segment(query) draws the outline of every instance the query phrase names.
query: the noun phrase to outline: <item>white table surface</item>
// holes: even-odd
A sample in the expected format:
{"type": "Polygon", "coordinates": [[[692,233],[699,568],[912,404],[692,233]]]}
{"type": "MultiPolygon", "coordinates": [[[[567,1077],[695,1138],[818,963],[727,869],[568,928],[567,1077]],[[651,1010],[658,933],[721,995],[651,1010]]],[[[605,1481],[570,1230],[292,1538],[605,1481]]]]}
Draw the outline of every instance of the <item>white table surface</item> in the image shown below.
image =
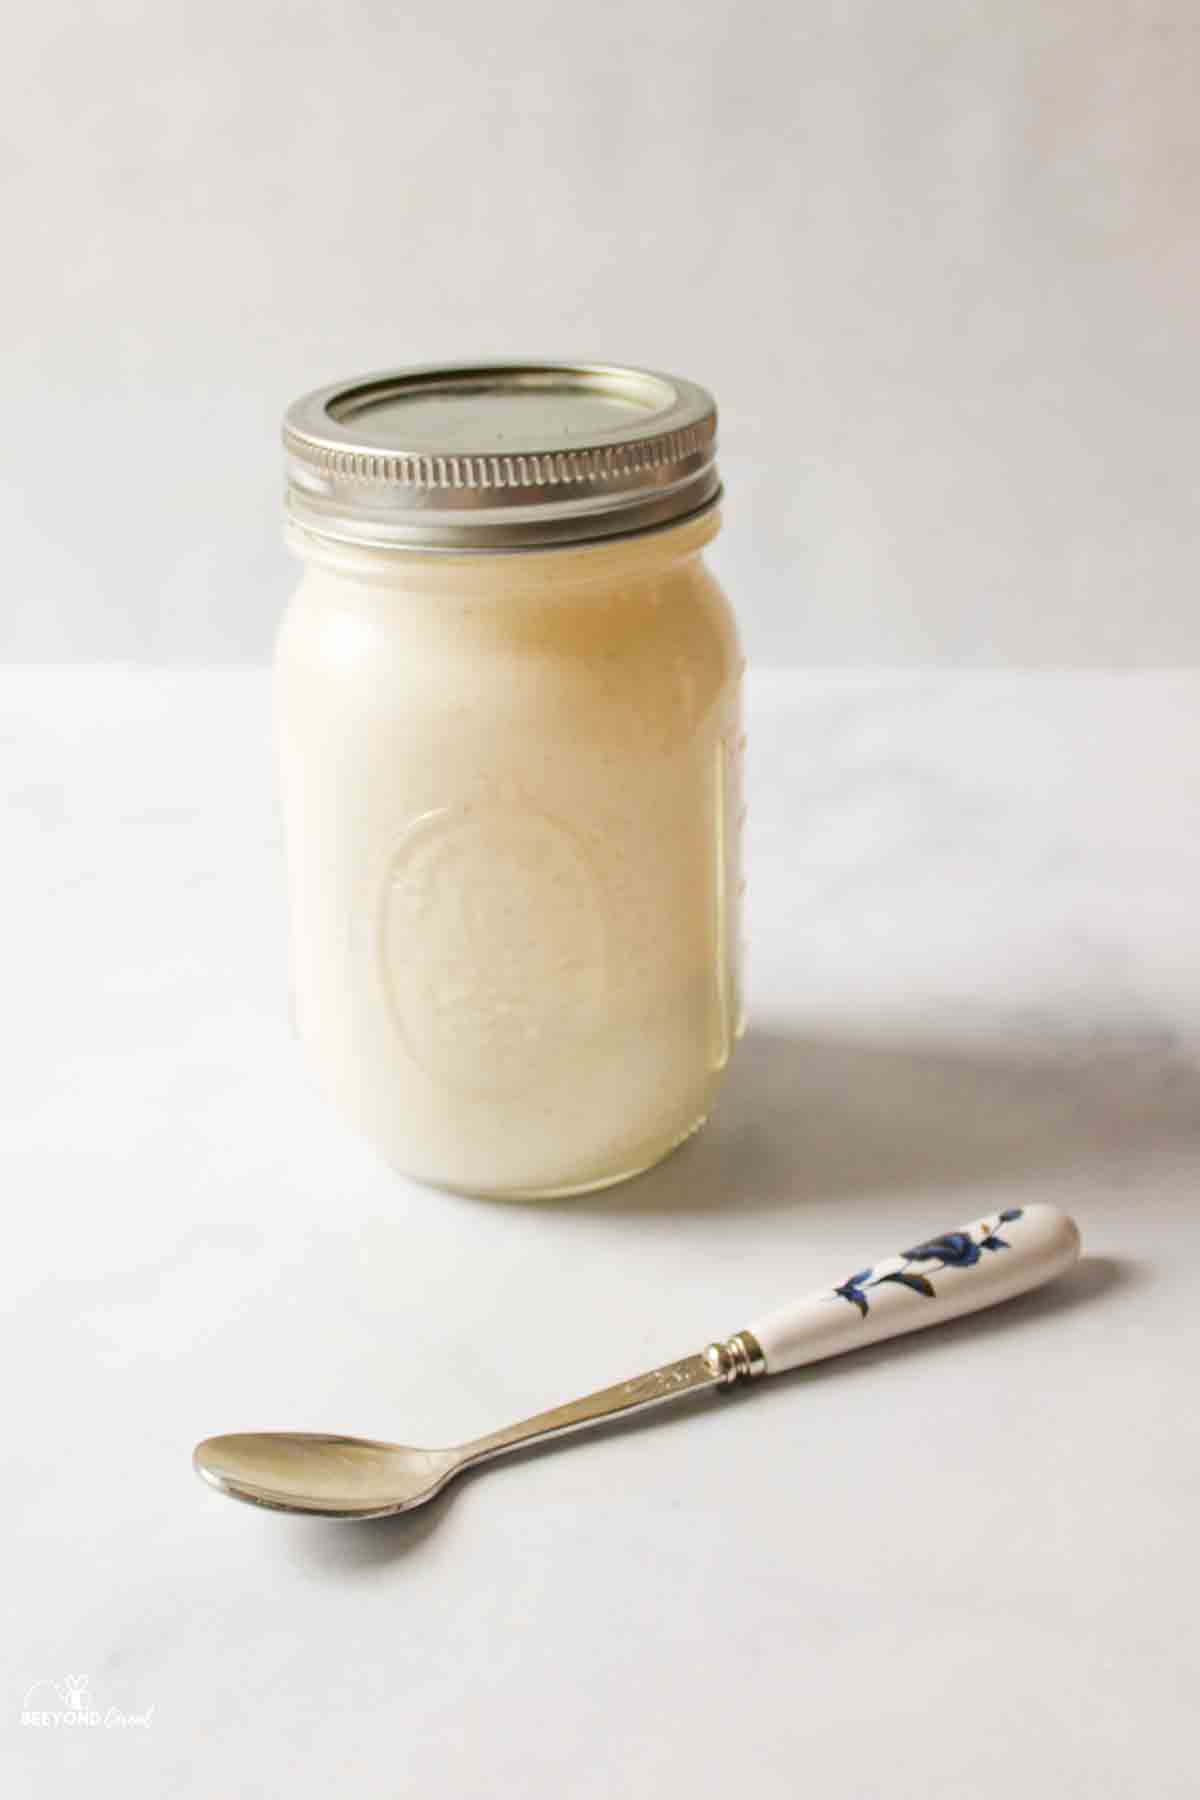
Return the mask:
{"type": "Polygon", "coordinates": [[[594,1198],[510,1207],[424,1192],[381,1168],[316,1097],[289,1032],[265,675],[10,671],[0,682],[5,912],[3,1669],[5,1795],[546,1797],[1082,1797],[1195,1795],[1200,1206],[1200,676],[759,676],[751,685],[748,849],[751,1026],[710,1128],[649,1178],[594,1198]],[[930,1231],[1037,1197],[1065,1205],[1082,1223],[1087,1261],[1055,1287],[969,1321],[493,1467],[408,1519],[349,1527],[258,1512],[218,1498],[190,1473],[193,1440],[221,1429],[297,1426],[438,1443],[470,1435],[689,1350],[930,1231]],[[89,1710],[151,1716],[146,1726],[29,1726],[68,1674],[85,1674],[89,1710]]]}

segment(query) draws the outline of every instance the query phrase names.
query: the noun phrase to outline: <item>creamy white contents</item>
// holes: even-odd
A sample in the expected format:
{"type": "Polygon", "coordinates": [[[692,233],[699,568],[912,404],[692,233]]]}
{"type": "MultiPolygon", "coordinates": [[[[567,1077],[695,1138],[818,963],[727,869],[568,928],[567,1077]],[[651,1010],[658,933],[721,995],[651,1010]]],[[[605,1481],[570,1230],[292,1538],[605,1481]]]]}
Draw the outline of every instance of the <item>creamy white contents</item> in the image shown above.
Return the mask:
{"type": "Polygon", "coordinates": [[[291,900],[294,1003],[300,1035],[329,1095],[398,1168],[453,1189],[528,1197],[610,1183],[653,1163],[703,1120],[738,1026],[738,899],[740,891],[740,656],[730,610],[699,554],[717,527],[713,518],[603,546],[504,555],[406,556],[301,541],[309,566],[282,629],[277,654],[277,727],[291,900]]]}

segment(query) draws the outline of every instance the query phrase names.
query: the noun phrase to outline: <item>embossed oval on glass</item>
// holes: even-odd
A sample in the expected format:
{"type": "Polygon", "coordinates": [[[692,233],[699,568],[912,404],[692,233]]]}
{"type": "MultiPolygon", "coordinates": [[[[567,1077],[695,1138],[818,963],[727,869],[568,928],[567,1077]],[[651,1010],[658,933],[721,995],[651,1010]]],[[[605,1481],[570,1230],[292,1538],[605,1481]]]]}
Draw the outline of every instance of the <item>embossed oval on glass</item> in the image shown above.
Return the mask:
{"type": "Polygon", "coordinates": [[[512,805],[433,812],[406,833],[384,883],[379,944],[380,976],[395,1009],[396,1023],[414,1059],[436,1081],[467,1095],[515,1095],[553,1078],[555,1067],[602,1021],[605,996],[605,940],[602,886],[566,827],[544,815],[512,805]]]}
{"type": "Polygon", "coordinates": [[[716,532],[715,408],[704,390],[667,376],[600,365],[520,365],[394,372],[328,387],[296,404],[287,417],[289,538],[306,568],[281,630],[276,657],[277,738],[289,878],[293,1001],[299,1034],[327,1093],[395,1166],[425,1181],[466,1191],[530,1198],[600,1187],[646,1169],[703,1123],[740,1026],[741,659],[732,614],[701,553],[716,532]]]}

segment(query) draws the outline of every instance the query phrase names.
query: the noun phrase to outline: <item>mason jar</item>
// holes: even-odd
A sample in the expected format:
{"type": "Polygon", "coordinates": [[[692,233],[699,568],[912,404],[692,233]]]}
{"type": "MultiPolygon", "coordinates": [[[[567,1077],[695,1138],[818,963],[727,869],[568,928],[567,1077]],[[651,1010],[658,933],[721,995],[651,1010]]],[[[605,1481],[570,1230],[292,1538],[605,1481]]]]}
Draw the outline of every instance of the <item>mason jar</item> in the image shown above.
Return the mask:
{"type": "Polygon", "coordinates": [[[276,647],[276,727],[290,904],[294,1020],[311,1065],[334,1106],[398,1169],[427,1183],[490,1196],[537,1198],[591,1190],[643,1172],[703,1124],[740,1028],[741,655],[732,613],[702,554],[718,530],[714,401],[700,386],[661,373],[599,365],[511,364],[402,370],[325,387],[294,404],[286,418],[288,540],[305,567],[276,647]]]}

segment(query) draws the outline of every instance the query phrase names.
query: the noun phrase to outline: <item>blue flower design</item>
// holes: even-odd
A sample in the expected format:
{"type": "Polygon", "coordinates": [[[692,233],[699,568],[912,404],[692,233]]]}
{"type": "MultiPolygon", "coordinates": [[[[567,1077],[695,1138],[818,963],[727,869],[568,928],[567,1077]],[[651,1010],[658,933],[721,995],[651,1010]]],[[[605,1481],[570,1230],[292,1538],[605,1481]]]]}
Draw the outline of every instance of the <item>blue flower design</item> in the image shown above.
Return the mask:
{"type": "MultiPolygon", "coordinates": [[[[982,1240],[980,1246],[982,1250],[996,1251],[1010,1247],[1008,1241],[1000,1237],[993,1228],[982,1240]]],[[[1004,1210],[999,1214],[998,1223],[1010,1222],[1021,1217],[1023,1209],[1018,1208],[1004,1210]]]]}
{"type": "Polygon", "coordinates": [[[870,1276],[873,1271],[869,1268],[849,1277],[842,1285],[834,1288],[834,1293],[858,1307],[862,1316],[866,1316],[869,1309],[866,1297],[862,1290],[862,1285],[870,1276]]]}
{"type": "MultiPolygon", "coordinates": [[[[971,1229],[984,1233],[978,1242],[969,1231],[950,1232],[901,1253],[907,1265],[914,1263],[937,1262],[942,1267],[966,1269],[978,1264],[983,1250],[995,1252],[1009,1248],[1008,1241],[998,1236],[997,1229],[1001,1223],[1010,1223],[1022,1218],[1023,1208],[1009,1208],[971,1229]]],[[[870,1313],[867,1289],[890,1282],[904,1287],[926,1298],[936,1298],[936,1291],[927,1274],[916,1272],[907,1266],[872,1279],[873,1269],[869,1268],[858,1272],[833,1289],[833,1295],[853,1304],[864,1318],[870,1313]]]]}
{"type": "Polygon", "coordinates": [[[902,1252],[911,1261],[940,1260],[944,1265],[952,1267],[969,1267],[979,1261],[980,1248],[966,1232],[952,1232],[902,1252]]]}

